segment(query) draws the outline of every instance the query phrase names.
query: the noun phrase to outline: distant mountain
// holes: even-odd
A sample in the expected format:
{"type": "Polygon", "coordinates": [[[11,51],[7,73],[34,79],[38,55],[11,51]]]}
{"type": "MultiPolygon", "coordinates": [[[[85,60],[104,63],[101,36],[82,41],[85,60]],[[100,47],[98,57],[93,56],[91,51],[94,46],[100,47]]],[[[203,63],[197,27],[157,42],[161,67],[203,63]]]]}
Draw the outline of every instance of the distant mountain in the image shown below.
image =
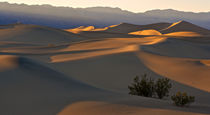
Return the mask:
{"type": "Polygon", "coordinates": [[[119,8],[102,7],[84,8],[59,7],[55,7],[50,5],[36,5],[16,4],[12,4],[4,2],[0,2],[0,24],[4,24],[15,23],[20,22],[26,24],[32,24],[41,25],[59,28],[72,28],[80,26],[91,26],[102,27],[120,23],[122,22],[136,24],[141,25],[154,23],[161,22],[175,22],[180,20],[184,20],[206,28],[210,29],[210,12],[197,13],[189,12],[178,11],[170,9],[164,10],[153,10],[142,13],[135,13],[123,10],[119,8]]]}

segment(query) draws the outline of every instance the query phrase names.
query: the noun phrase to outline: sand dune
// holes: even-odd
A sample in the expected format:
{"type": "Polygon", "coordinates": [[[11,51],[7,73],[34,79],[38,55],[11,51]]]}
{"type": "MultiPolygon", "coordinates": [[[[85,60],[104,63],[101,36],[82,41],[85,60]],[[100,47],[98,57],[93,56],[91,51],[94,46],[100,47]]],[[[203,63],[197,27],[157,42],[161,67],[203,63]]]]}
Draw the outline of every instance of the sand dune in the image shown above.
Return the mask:
{"type": "Polygon", "coordinates": [[[74,98],[83,93],[85,93],[88,100],[89,94],[94,91],[101,91],[97,89],[79,82],[72,79],[64,75],[38,63],[30,59],[25,58],[16,56],[0,56],[0,60],[1,70],[0,75],[2,76],[0,79],[1,102],[0,105],[1,109],[0,114],[4,115],[15,114],[28,115],[26,114],[35,115],[54,115],[59,112],[62,108],[66,106],[66,102],[70,102],[78,99],[74,98]],[[1,68],[6,67],[6,70],[1,68]]]}
{"type": "MultiPolygon", "coordinates": [[[[146,37],[147,39],[142,38],[137,42],[138,39],[119,39],[105,40],[106,42],[102,40],[89,42],[83,44],[79,44],[71,45],[69,49],[80,51],[91,48],[91,51],[87,51],[61,55],[56,55],[51,57],[53,63],[52,64],[56,69],[69,75],[77,76],[77,80],[78,79],[82,81],[104,89],[111,90],[117,92],[127,92],[127,85],[131,76],[139,75],[141,73],[147,73],[155,78],[159,77],[166,76],[161,74],[161,76],[155,74],[149,69],[144,65],[144,60],[138,60],[138,57],[134,54],[139,52],[137,47],[139,45],[147,45],[148,47],[153,44],[162,43],[167,38],[163,38],[163,41],[155,41],[158,40],[162,40],[161,38],[157,39],[154,36],[152,40],[151,37],[146,37]],[[131,48],[131,47],[126,47],[127,45],[129,46],[131,43],[136,46],[131,48]],[[116,85],[115,82],[118,79],[120,79],[116,85]],[[100,64],[104,65],[101,67],[99,67],[100,64]],[[102,49],[99,51],[95,50],[97,49],[102,49]],[[90,77],[86,77],[87,73],[90,77]],[[146,39],[149,42],[145,43],[146,39]],[[118,69],[112,69],[116,67],[118,69]],[[78,71],[83,71],[82,73],[78,71]]],[[[187,90],[193,92],[193,95],[201,94],[202,93],[195,93],[197,89],[190,88],[186,86],[181,86],[180,84],[174,83],[176,88],[177,86],[179,90],[187,90]]],[[[208,99],[208,96],[204,96],[199,102],[206,103],[204,100],[208,99]]],[[[181,83],[186,84],[193,87],[198,87],[194,85],[185,83],[181,78],[181,83]]],[[[190,74],[189,70],[186,74],[190,74]]],[[[160,74],[157,71],[156,73],[160,74]]]]}
{"type": "Polygon", "coordinates": [[[176,36],[181,37],[201,37],[202,35],[198,33],[194,32],[189,32],[185,31],[187,32],[174,32],[166,34],[163,35],[167,36],[171,36],[169,37],[173,36],[178,37],[176,36]]]}
{"type": "Polygon", "coordinates": [[[81,26],[76,28],[70,29],[65,29],[65,31],[71,32],[76,34],[86,31],[104,31],[110,28],[112,28],[117,26],[119,25],[112,25],[107,27],[101,28],[95,28],[94,26],[90,26],[84,27],[86,26],[81,26]]]}
{"type": "Polygon", "coordinates": [[[109,50],[98,51],[92,52],[83,53],[75,54],[67,54],[52,56],[51,58],[52,62],[63,62],[76,60],[85,59],[93,57],[96,57],[106,55],[121,53],[128,52],[133,52],[139,49],[138,48],[136,45],[131,45],[129,46],[125,46],[127,47],[120,48],[109,50]]]}
{"type": "Polygon", "coordinates": [[[139,54],[142,61],[152,70],[160,75],[169,77],[169,78],[179,82],[205,91],[210,92],[209,84],[210,80],[210,72],[209,74],[210,69],[209,67],[199,62],[202,61],[197,59],[179,58],[175,58],[164,56],[160,56],[142,52],[139,54]]]}
{"type": "Polygon", "coordinates": [[[129,34],[136,35],[163,35],[161,33],[155,30],[151,29],[152,30],[145,30],[134,32],[129,33],[129,34]]]}
{"type": "Polygon", "coordinates": [[[139,36],[135,35],[124,34],[120,33],[114,33],[102,31],[84,31],[79,34],[79,35],[86,38],[91,39],[95,39],[110,38],[139,38],[139,36]]]}
{"type": "Polygon", "coordinates": [[[160,30],[165,28],[171,25],[168,23],[159,23],[144,25],[137,25],[125,23],[122,23],[118,25],[113,27],[106,30],[105,31],[105,32],[120,33],[125,33],[123,34],[127,33],[139,31],[144,30],[152,29],[156,30],[160,30]]]}
{"type": "Polygon", "coordinates": [[[86,26],[80,26],[80,27],[72,29],[66,29],[66,31],[71,32],[77,34],[83,31],[91,31],[95,29],[95,27],[93,26],[84,27],[86,26]]]}
{"type": "MultiPolygon", "coordinates": [[[[141,46],[142,50],[156,54],[163,55],[163,56],[178,57],[186,58],[199,59],[209,59],[209,51],[208,49],[210,48],[209,43],[200,43],[196,41],[194,42],[190,42],[194,40],[185,40],[173,38],[167,38],[165,41],[155,44],[147,46],[141,46]]],[[[193,38],[195,39],[203,39],[201,38],[193,38]]],[[[199,40],[201,41],[203,40],[199,40]]],[[[203,42],[205,42],[204,40],[203,42]]]]}
{"type": "MultiPolygon", "coordinates": [[[[159,42],[160,42],[166,38],[163,37],[147,37],[143,38],[116,38],[118,39],[113,38],[97,40],[92,39],[79,42],[69,43],[56,45],[48,46],[50,45],[34,46],[28,47],[30,46],[20,47],[22,46],[15,47],[1,48],[0,51],[3,53],[25,55],[45,55],[52,54],[50,55],[65,54],[69,54],[84,53],[85,55],[85,52],[98,51],[113,50],[117,53],[119,51],[123,51],[121,50],[115,50],[116,48],[119,49],[123,49],[127,50],[124,47],[137,44],[153,44],[159,42]]],[[[103,55],[103,53],[98,54],[101,55],[103,55]]],[[[96,55],[98,55],[97,52],[96,55]]]]}
{"type": "Polygon", "coordinates": [[[2,29],[0,29],[0,41],[8,41],[19,42],[36,43],[48,44],[49,43],[62,43],[74,41],[78,41],[83,39],[83,38],[79,36],[72,33],[66,32],[62,30],[46,27],[33,25],[29,25],[19,24],[20,25],[16,25],[12,28],[2,29]]]}
{"type": "MultiPolygon", "coordinates": [[[[173,105],[165,106],[169,103],[154,99],[149,99],[141,97],[131,97],[124,94],[117,94],[100,90],[98,89],[74,80],[56,71],[38,63],[30,59],[25,58],[16,56],[4,56],[0,58],[0,59],[9,61],[10,59],[12,64],[16,65],[0,73],[1,76],[8,76],[6,77],[1,77],[1,84],[0,91],[2,92],[1,97],[5,100],[1,100],[0,106],[2,109],[0,112],[2,114],[15,114],[17,113],[23,115],[38,115],[36,114],[42,115],[59,114],[63,115],[68,114],[82,114],[80,110],[86,110],[86,106],[88,108],[85,114],[92,114],[102,112],[105,110],[109,110],[113,107],[112,111],[108,111],[104,113],[105,115],[114,114],[119,114],[134,111],[135,114],[142,112],[149,115],[151,114],[147,109],[148,106],[150,111],[155,111],[166,114],[172,112],[183,111],[173,105]],[[77,103],[85,100],[91,103],[77,103]],[[123,112],[121,108],[125,108],[123,112]],[[156,108],[161,107],[161,110],[156,108]],[[100,101],[96,103],[93,102],[100,101]],[[5,106],[5,104],[10,106],[5,106]],[[70,103],[70,107],[68,106],[70,103]],[[137,102],[140,101],[141,103],[137,102]]],[[[201,113],[198,111],[203,111],[205,114],[208,108],[206,107],[200,110],[193,108],[188,110],[196,112],[195,115],[201,113]]],[[[192,114],[186,111],[189,111],[184,109],[184,112],[177,112],[183,115],[188,114],[192,114]]]]}
{"type": "Polygon", "coordinates": [[[181,21],[174,23],[170,26],[160,31],[160,32],[164,34],[176,32],[181,32],[185,31],[184,32],[186,31],[195,32],[202,35],[210,35],[210,30],[203,28],[188,22],[184,21],[181,21]]]}
{"type": "Polygon", "coordinates": [[[210,31],[183,21],[171,25],[170,23],[160,23],[145,25],[136,25],[124,23],[103,28],[86,27],[82,26],[76,29],[72,32],[41,26],[18,24],[9,25],[0,27],[0,80],[1,102],[0,100],[1,115],[71,115],[96,115],[100,114],[105,115],[135,115],[139,114],[150,115],[154,114],[161,115],[175,114],[184,115],[206,115],[210,114],[210,90],[209,86],[210,78],[210,57],[209,48],[210,40],[207,34],[210,31]],[[128,86],[136,75],[140,76],[145,73],[154,79],[161,78],[171,78],[173,86],[169,95],[172,95],[179,91],[185,92],[196,97],[196,102],[189,107],[183,108],[174,106],[168,96],[162,100],[137,96],[132,96],[128,95],[128,86]]]}

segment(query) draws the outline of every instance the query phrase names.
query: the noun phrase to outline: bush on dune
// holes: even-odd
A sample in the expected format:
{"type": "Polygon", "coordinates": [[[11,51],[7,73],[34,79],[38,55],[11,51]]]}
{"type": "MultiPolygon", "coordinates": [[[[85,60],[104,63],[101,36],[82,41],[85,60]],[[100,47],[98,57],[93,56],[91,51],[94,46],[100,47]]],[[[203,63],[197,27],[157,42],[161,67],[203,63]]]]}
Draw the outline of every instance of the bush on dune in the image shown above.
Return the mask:
{"type": "Polygon", "coordinates": [[[169,91],[172,87],[172,84],[171,84],[169,79],[167,78],[161,78],[160,80],[159,78],[155,84],[155,91],[159,99],[162,99],[164,97],[168,97],[169,95],[169,91]]]}
{"type": "Polygon", "coordinates": [[[152,97],[156,95],[161,99],[166,96],[170,96],[167,94],[169,94],[169,90],[170,90],[172,86],[169,79],[165,78],[161,78],[156,81],[158,82],[153,82],[155,81],[151,78],[147,78],[147,74],[144,74],[140,80],[138,76],[135,77],[133,81],[135,82],[130,86],[128,86],[129,90],[130,90],[129,94],[133,95],[149,97],[152,97]]]}
{"type": "Polygon", "coordinates": [[[147,74],[144,74],[141,79],[141,81],[138,76],[135,77],[133,81],[135,82],[130,86],[128,86],[129,90],[130,90],[129,94],[134,95],[140,96],[151,97],[154,95],[154,80],[150,79],[152,78],[148,79],[147,76],[147,74]]]}
{"type": "Polygon", "coordinates": [[[176,106],[183,106],[188,105],[194,102],[195,101],[195,97],[193,96],[188,96],[187,93],[183,92],[185,93],[177,92],[176,95],[171,96],[172,101],[173,101],[176,106]]]}

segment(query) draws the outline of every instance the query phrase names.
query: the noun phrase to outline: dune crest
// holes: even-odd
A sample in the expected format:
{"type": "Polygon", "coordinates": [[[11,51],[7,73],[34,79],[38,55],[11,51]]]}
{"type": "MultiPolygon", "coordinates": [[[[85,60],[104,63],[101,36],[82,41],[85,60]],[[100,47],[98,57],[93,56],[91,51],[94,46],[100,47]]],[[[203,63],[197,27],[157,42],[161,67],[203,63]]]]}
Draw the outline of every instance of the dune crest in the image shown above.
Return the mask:
{"type": "Polygon", "coordinates": [[[173,23],[168,27],[162,30],[163,31],[171,28],[183,22],[181,21],[177,21],[179,22],[175,22],[173,23]]]}

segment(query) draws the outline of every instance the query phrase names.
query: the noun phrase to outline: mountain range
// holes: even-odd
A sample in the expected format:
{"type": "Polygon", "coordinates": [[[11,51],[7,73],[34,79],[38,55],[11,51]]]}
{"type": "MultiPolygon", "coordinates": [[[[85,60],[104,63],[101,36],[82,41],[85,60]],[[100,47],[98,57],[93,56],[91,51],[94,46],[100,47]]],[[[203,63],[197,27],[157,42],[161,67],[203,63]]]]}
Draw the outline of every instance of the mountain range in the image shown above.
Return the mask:
{"type": "Polygon", "coordinates": [[[135,24],[142,25],[161,22],[175,22],[180,20],[184,20],[206,28],[210,29],[210,12],[199,12],[201,13],[187,12],[179,11],[171,9],[159,10],[152,10],[144,12],[139,13],[135,13],[118,8],[104,7],[79,8],[65,7],[57,7],[49,5],[35,5],[17,4],[13,4],[5,2],[0,2],[0,23],[1,25],[20,22],[26,24],[32,24],[41,25],[64,29],[69,28],[77,27],[82,25],[85,26],[90,26],[102,27],[120,23],[122,22],[135,24]]]}

